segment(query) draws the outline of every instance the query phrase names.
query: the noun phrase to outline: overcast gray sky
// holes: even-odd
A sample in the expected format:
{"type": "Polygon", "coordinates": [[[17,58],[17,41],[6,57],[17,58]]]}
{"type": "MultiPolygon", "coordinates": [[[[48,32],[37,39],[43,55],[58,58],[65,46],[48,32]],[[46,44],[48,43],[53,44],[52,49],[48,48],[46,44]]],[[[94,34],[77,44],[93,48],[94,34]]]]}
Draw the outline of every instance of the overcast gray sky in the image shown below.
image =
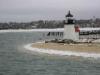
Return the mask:
{"type": "Polygon", "coordinates": [[[13,21],[27,21],[25,22],[29,21],[38,20],[44,19],[42,20],[61,20],[65,19],[65,14],[67,14],[68,10],[72,10],[71,11],[74,15],[76,19],[83,19],[92,18],[94,16],[100,18],[100,0],[0,0],[0,22],[13,21]]]}

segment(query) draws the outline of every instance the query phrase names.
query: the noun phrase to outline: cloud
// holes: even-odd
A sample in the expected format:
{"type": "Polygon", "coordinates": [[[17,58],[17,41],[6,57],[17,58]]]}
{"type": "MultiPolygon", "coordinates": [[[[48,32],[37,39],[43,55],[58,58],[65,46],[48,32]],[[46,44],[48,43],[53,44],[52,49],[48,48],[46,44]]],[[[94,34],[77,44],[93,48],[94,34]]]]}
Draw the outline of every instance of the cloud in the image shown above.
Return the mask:
{"type": "MultiPolygon", "coordinates": [[[[91,16],[95,16],[96,15],[98,17],[100,17],[99,15],[100,11],[100,0],[0,0],[0,16],[2,16],[2,18],[4,18],[3,20],[7,20],[9,18],[15,18],[15,16],[20,16],[22,17],[16,19],[19,20],[22,18],[24,20],[23,16],[24,18],[26,15],[28,20],[30,17],[31,15],[31,17],[38,16],[36,19],[38,18],[38,19],[42,17],[42,18],[47,19],[63,19],[64,15],[66,14],[69,9],[71,10],[74,15],[75,13],[75,17],[78,18],[91,18],[91,16]],[[49,18],[48,16],[53,16],[49,18]]],[[[0,19],[1,21],[2,19],[0,18],[0,19]]],[[[35,18],[34,19],[35,21],[35,18]]]]}

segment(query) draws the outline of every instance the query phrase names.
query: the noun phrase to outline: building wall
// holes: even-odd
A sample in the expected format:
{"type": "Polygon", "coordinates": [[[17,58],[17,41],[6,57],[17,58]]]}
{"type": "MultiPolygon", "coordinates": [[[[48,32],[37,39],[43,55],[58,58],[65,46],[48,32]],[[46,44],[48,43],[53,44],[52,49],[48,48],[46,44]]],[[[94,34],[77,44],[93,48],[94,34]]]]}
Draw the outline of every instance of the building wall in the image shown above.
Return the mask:
{"type": "Polygon", "coordinates": [[[64,28],[64,39],[70,39],[76,41],[80,40],[79,39],[79,33],[74,31],[76,30],[75,29],[74,24],[70,25],[65,25],[64,28]]]}

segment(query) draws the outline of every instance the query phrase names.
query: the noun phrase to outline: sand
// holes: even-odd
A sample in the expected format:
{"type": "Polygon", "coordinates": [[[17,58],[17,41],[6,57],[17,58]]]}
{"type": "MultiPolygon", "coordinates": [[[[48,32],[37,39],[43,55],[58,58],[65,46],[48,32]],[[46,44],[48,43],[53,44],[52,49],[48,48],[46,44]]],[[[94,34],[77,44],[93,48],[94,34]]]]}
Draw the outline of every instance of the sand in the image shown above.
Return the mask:
{"type": "Polygon", "coordinates": [[[82,44],[71,44],[57,43],[36,43],[32,45],[33,48],[37,48],[46,49],[50,49],[62,51],[67,51],[80,52],[93,53],[100,53],[100,44],[86,44],[88,43],[82,44]]]}

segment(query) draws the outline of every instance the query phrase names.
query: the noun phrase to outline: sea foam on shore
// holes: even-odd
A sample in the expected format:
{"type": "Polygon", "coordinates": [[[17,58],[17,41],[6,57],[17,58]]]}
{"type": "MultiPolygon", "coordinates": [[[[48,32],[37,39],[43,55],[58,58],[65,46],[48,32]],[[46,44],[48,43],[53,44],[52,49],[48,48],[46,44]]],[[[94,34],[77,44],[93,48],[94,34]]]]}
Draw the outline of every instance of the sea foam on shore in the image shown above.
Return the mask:
{"type": "Polygon", "coordinates": [[[32,51],[41,53],[52,54],[56,55],[65,56],[65,55],[68,56],[74,56],[87,57],[88,58],[89,57],[96,58],[100,58],[100,54],[93,53],[81,52],[69,51],[70,50],[66,51],[62,51],[50,49],[46,49],[36,48],[32,47],[32,44],[27,44],[29,45],[25,45],[24,48],[25,48],[32,51]]]}
{"type": "Polygon", "coordinates": [[[4,30],[0,30],[0,33],[4,33],[13,32],[51,32],[56,31],[54,32],[60,31],[58,32],[63,32],[65,30],[62,28],[57,28],[55,29],[12,29],[4,30]]]}

